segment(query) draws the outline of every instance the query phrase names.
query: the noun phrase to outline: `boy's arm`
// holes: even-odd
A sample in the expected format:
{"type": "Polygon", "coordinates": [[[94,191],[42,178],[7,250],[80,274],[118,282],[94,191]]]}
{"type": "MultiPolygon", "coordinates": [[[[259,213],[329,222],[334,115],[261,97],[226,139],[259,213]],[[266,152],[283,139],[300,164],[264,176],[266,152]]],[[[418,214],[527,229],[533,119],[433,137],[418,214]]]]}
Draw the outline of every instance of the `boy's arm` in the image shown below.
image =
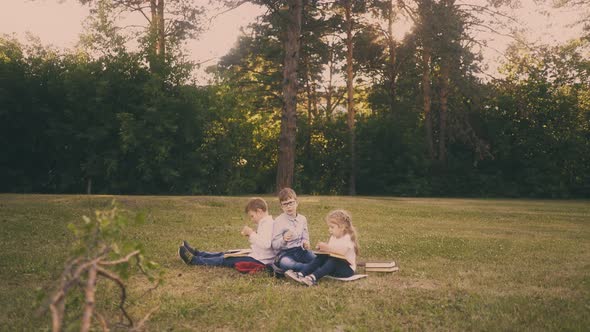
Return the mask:
{"type": "Polygon", "coordinates": [[[307,242],[310,243],[310,237],[308,227],[308,223],[306,217],[303,217],[303,225],[302,240],[307,242]]]}
{"type": "Polygon", "coordinates": [[[286,241],[283,238],[283,224],[279,219],[274,221],[273,226],[272,236],[271,247],[276,250],[279,250],[286,245],[286,241]]]}
{"type": "Polygon", "coordinates": [[[255,245],[261,248],[267,249],[271,248],[272,241],[273,237],[273,221],[268,221],[263,223],[258,227],[257,232],[252,232],[249,237],[249,242],[253,245],[255,245]]]}

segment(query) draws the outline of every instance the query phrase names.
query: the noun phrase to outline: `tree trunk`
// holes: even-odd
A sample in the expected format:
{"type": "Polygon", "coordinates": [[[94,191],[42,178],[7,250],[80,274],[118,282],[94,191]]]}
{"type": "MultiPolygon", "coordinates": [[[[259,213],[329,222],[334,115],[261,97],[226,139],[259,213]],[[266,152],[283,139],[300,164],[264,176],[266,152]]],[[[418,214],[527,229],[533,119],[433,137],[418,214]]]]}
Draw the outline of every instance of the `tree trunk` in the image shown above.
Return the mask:
{"type": "Polygon", "coordinates": [[[92,178],[88,177],[90,178],[87,178],[87,191],[86,189],[87,195],[91,195],[92,191],[92,178]]]}
{"type": "Polygon", "coordinates": [[[326,119],[331,119],[333,104],[332,106],[333,94],[333,75],[335,70],[334,65],[334,53],[332,45],[329,45],[329,49],[328,53],[329,59],[328,85],[326,89],[326,104],[325,111],[326,119]]]}
{"type": "Polygon", "coordinates": [[[157,31],[157,36],[156,53],[160,61],[164,62],[166,49],[165,44],[165,31],[164,8],[164,0],[158,0],[157,12],[158,16],[157,31]]]}
{"type": "Polygon", "coordinates": [[[151,15],[150,28],[150,50],[148,60],[151,72],[159,72],[161,68],[161,64],[164,62],[165,56],[165,40],[164,1],[166,0],[150,0],[150,11],[151,15]]]}
{"type": "Polygon", "coordinates": [[[440,104],[439,127],[439,150],[438,159],[442,165],[446,163],[447,156],[446,143],[447,119],[448,104],[449,86],[449,80],[450,64],[448,59],[444,59],[441,64],[441,73],[440,104]]]}
{"type": "Polygon", "coordinates": [[[429,46],[423,45],[422,56],[423,68],[422,79],[423,101],[423,105],[425,120],[425,125],[426,137],[429,155],[430,159],[433,160],[435,159],[434,149],[433,134],[433,124],[431,110],[431,97],[430,74],[430,68],[431,50],[429,46]]]}
{"type": "Polygon", "coordinates": [[[396,93],[396,81],[397,73],[395,64],[396,62],[396,45],[395,40],[393,36],[393,25],[395,20],[394,5],[394,1],[390,0],[389,6],[388,21],[388,28],[389,64],[388,68],[389,72],[390,88],[390,111],[393,115],[395,105],[396,93]]]}
{"type": "Polygon", "coordinates": [[[350,166],[349,189],[349,195],[356,195],[356,162],[355,139],[355,120],[354,97],[353,74],[353,50],[352,31],[353,27],[352,14],[352,4],[350,0],[346,0],[345,5],[346,33],[347,38],[346,39],[347,51],[346,55],[347,81],[347,95],[348,117],[347,119],[350,138],[350,166]]]}
{"type": "Polygon", "coordinates": [[[302,15],[302,0],[288,0],[287,22],[283,73],[283,104],[281,120],[281,127],[279,141],[279,151],[276,187],[278,191],[286,187],[291,187],[293,183],[295,159],[296,127],[297,85],[297,71],[299,56],[302,15]]]}
{"type": "Polygon", "coordinates": [[[311,82],[312,80],[309,65],[309,57],[306,56],[304,61],[305,65],[305,85],[307,100],[307,135],[305,145],[306,143],[305,150],[305,155],[308,161],[311,159],[311,151],[312,129],[313,105],[313,99],[311,82]]]}

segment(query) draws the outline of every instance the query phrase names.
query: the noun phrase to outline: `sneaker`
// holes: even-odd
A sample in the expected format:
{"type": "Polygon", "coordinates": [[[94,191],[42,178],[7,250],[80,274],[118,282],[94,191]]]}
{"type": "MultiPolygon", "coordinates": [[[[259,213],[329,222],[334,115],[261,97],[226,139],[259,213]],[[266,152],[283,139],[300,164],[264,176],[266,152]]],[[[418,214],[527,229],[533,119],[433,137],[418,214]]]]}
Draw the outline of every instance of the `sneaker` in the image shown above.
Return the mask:
{"type": "Polygon", "coordinates": [[[182,246],[186,248],[191,254],[195,256],[199,255],[199,251],[190,246],[188,242],[184,240],[182,242],[182,246]]]}
{"type": "Polygon", "coordinates": [[[273,263],[270,266],[273,272],[273,273],[276,277],[280,277],[284,276],[285,272],[285,270],[281,269],[277,264],[273,263]]]}
{"type": "Polygon", "coordinates": [[[283,274],[286,276],[295,281],[299,283],[302,283],[302,274],[299,272],[295,272],[292,270],[288,270],[283,274]]]}
{"type": "Polygon", "coordinates": [[[308,286],[317,286],[317,280],[311,275],[309,275],[305,277],[299,279],[300,281],[308,286]]]}
{"type": "Polygon", "coordinates": [[[190,265],[193,257],[194,257],[194,255],[190,253],[188,249],[183,246],[180,246],[178,250],[178,254],[180,257],[185,263],[185,264],[190,265]]]}

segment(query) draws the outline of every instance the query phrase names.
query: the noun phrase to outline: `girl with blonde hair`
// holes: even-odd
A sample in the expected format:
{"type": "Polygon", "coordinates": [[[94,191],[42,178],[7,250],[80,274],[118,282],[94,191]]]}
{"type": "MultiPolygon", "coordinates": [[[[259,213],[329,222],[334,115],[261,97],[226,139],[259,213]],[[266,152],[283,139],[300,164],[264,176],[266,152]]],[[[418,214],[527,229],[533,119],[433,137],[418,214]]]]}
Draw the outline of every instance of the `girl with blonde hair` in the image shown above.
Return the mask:
{"type": "Polygon", "coordinates": [[[352,224],[352,219],[350,214],[344,210],[333,210],[326,217],[330,238],[328,242],[319,242],[316,248],[321,252],[327,254],[320,254],[310,263],[306,265],[300,272],[295,272],[291,270],[287,271],[285,275],[301,283],[311,286],[317,285],[318,280],[327,275],[345,278],[354,275],[356,268],[356,260],[359,250],[356,230],[352,224]]]}

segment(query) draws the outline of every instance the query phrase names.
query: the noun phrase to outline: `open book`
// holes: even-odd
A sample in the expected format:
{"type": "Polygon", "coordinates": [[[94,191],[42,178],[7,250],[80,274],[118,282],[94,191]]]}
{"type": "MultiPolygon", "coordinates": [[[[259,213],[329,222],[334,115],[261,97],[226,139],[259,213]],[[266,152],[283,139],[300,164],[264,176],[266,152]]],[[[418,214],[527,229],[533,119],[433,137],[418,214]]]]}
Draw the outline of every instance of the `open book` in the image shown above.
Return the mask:
{"type": "Polygon", "coordinates": [[[224,252],[224,258],[233,257],[244,257],[249,255],[252,251],[250,248],[245,248],[247,249],[235,249],[229,250],[224,252]]]}
{"type": "Polygon", "coordinates": [[[337,253],[331,252],[318,251],[314,251],[314,254],[319,255],[328,255],[335,258],[346,260],[348,261],[346,257],[343,255],[337,253]]]}

